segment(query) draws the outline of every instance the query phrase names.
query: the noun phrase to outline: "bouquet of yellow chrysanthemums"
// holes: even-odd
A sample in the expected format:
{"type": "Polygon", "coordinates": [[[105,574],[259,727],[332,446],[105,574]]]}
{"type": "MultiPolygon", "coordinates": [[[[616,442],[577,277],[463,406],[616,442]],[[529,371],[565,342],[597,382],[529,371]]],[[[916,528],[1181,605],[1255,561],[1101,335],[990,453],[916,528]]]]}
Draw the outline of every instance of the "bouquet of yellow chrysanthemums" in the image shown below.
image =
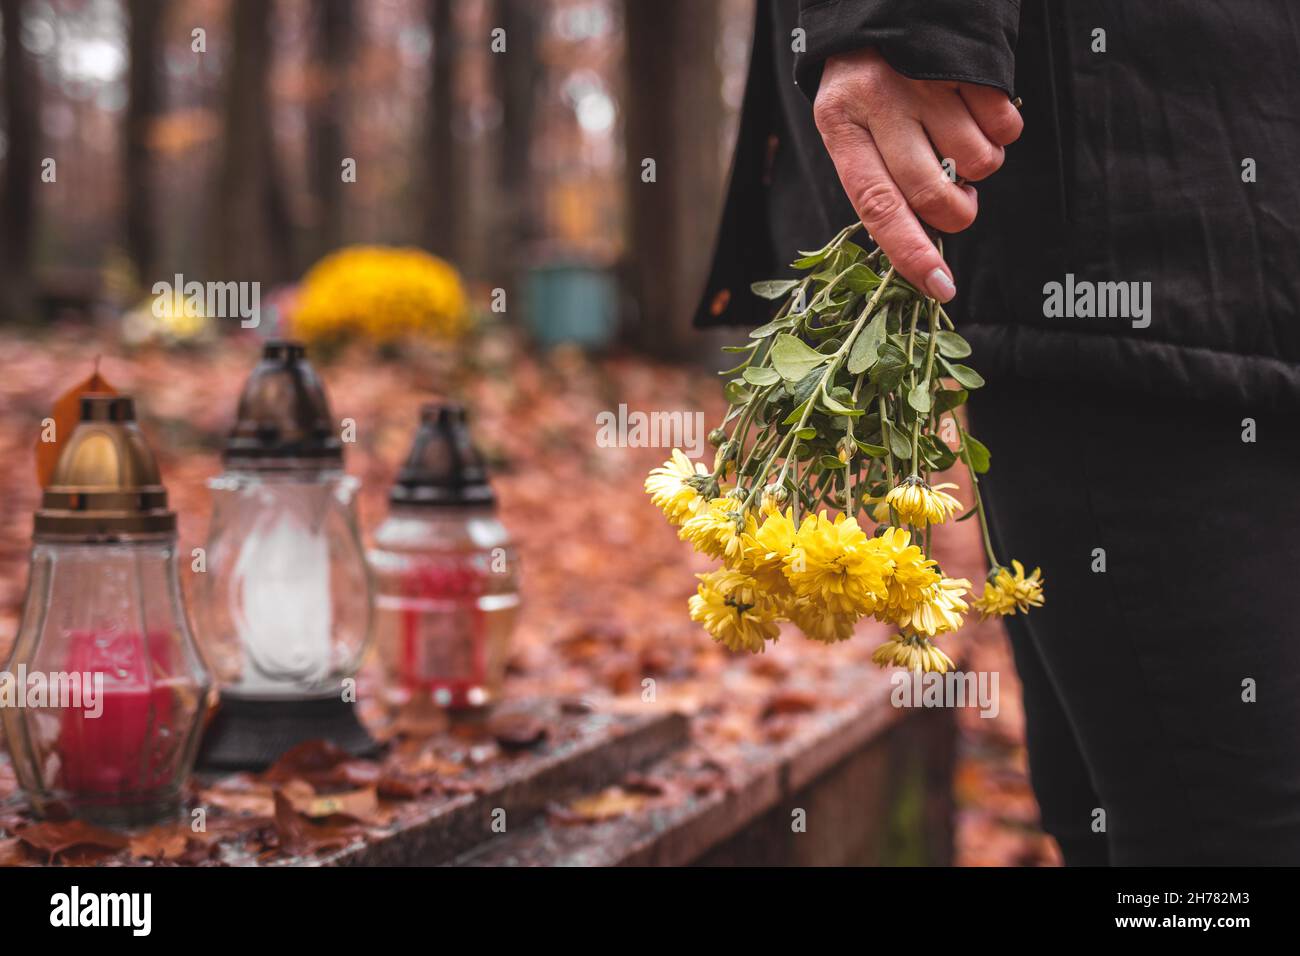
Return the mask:
{"type": "Polygon", "coordinates": [[[717,451],[712,470],[677,451],[646,478],[646,492],[695,549],[723,561],[722,568],[700,576],[699,592],[690,599],[690,615],[718,641],[732,649],[760,652],[779,635],[779,622],[790,621],[811,639],[829,643],[851,638],[857,621],[868,616],[898,628],[898,633],[873,653],[875,663],[943,673],[954,665],[933,639],[958,629],[971,606],[986,616],[1023,613],[1044,603],[1039,569],[1028,575],[1018,560],[1008,568],[993,555],[976,477],[989,467],[989,450],[966,431],[955,411],[984,380],[959,360],[972,351],[942,307],[898,276],[881,250],[867,251],[852,241],[857,224],[792,264],[804,277],[755,283],[755,294],[784,302],[772,321],[750,332],[750,343],[727,349],[745,356],[724,389],[731,405],[723,422],[708,438],[717,451]],[[933,528],[955,517],[962,504],[948,492],[957,486],[930,480],[959,461],[967,467],[977,504],[958,520],[978,516],[991,569],[982,593],[968,602],[969,580],[948,578],[929,555],[933,528]]]}
{"type": "Polygon", "coordinates": [[[291,323],[296,336],[314,343],[360,338],[383,345],[414,335],[427,335],[448,340],[463,332],[468,320],[467,294],[455,268],[443,260],[419,249],[376,246],[351,246],[327,255],[314,265],[304,277],[291,323]]]}

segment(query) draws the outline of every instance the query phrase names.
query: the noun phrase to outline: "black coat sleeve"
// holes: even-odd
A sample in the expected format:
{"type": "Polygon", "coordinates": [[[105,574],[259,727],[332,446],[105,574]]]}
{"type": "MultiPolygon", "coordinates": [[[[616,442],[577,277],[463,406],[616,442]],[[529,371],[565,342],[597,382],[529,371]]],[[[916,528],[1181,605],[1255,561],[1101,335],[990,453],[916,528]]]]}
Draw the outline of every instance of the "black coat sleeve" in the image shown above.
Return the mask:
{"type": "Polygon", "coordinates": [[[915,79],[948,80],[985,84],[1013,93],[1014,49],[1019,24],[1020,0],[800,0],[799,26],[805,31],[806,50],[796,56],[795,79],[809,100],[815,98],[824,62],[830,56],[868,47],[876,48],[896,71],[915,79]]]}

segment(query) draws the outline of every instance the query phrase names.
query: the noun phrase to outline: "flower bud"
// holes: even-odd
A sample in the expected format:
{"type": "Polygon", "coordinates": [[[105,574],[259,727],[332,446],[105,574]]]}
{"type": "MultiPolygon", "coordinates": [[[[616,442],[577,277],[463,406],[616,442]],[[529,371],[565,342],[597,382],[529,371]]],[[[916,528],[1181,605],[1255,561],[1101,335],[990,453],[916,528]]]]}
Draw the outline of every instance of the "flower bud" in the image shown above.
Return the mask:
{"type": "Polygon", "coordinates": [[[790,500],[790,494],[788,488],[783,485],[772,483],[764,488],[762,504],[765,508],[771,507],[779,510],[784,508],[790,500]]]}
{"type": "Polygon", "coordinates": [[[721,446],[726,439],[726,434],[722,428],[718,427],[713,429],[708,433],[707,440],[712,447],[717,448],[721,446]]]}
{"type": "Polygon", "coordinates": [[[728,440],[719,448],[715,457],[714,470],[717,473],[725,473],[724,470],[727,464],[735,458],[739,448],[738,442],[734,440],[728,440]]]}
{"type": "Polygon", "coordinates": [[[853,459],[858,450],[856,442],[850,437],[846,435],[837,443],[837,453],[840,461],[847,463],[853,459]]]}

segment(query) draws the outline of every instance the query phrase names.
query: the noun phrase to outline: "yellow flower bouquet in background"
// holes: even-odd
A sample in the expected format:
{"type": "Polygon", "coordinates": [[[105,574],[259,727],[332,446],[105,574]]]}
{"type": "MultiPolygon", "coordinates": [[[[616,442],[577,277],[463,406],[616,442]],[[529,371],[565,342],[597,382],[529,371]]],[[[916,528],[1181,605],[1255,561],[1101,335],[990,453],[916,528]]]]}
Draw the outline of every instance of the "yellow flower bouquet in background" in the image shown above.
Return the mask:
{"type": "Polygon", "coordinates": [[[984,381],[974,369],[958,361],[972,353],[941,305],[899,278],[881,250],[868,251],[850,240],[861,225],[854,224],[815,252],[802,253],[793,266],[803,277],[755,283],[754,293],[784,302],[772,321],[751,332],[749,344],[726,349],[743,357],[724,388],[730,404],[724,420],[708,437],[717,450],[712,469],[674,449],[671,459],[651,472],[644,485],[653,502],[695,549],[722,562],[722,568],[703,575],[689,606],[691,617],[728,649],[760,652],[780,635],[779,623],[790,622],[811,639],[831,644],[852,637],[857,622],[869,616],[898,630],[872,657],[876,664],[943,673],[954,665],[935,640],[960,628],[971,607],[987,616],[1023,613],[1044,603],[1040,570],[1027,574],[1019,560],[1007,567],[994,555],[978,488],[978,475],[989,469],[990,451],[966,431],[956,411],[984,381]],[[946,576],[930,554],[934,527],[974,516],[980,521],[991,570],[979,597],[970,596],[971,581],[946,576]],[[960,462],[966,467],[977,504],[964,516],[952,483],[933,483],[932,476],[960,462]]]}
{"type": "Polygon", "coordinates": [[[470,320],[466,290],[456,269],[445,261],[420,249],[379,246],[350,246],[325,256],[308,271],[301,284],[291,322],[293,334],[311,344],[327,344],[359,339],[386,346],[413,336],[452,340],[465,332],[470,320]]]}

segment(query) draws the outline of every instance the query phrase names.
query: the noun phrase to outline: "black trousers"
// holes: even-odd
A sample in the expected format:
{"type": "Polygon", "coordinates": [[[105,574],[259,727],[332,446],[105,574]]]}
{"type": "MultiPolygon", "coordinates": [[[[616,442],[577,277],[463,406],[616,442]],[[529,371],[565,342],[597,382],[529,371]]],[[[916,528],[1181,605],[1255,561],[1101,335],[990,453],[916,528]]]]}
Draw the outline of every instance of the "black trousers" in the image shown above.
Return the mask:
{"type": "Polygon", "coordinates": [[[1025,384],[977,393],[971,404],[971,431],[991,447],[993,467],[981,482],[999,556],[1044,568],[1046,607],[1006,620],[1024,692],[1030,772],[1045,829],[1057,840],[1069,865],[1300,864],[1300,438],[1295,417],[1223,406],[1196,406],[1111,392],[1100,398],[1050,386],[1025,384]],[[1254,420],[1255,442],[1243,441],[1243,419],[1254,420]]]}

